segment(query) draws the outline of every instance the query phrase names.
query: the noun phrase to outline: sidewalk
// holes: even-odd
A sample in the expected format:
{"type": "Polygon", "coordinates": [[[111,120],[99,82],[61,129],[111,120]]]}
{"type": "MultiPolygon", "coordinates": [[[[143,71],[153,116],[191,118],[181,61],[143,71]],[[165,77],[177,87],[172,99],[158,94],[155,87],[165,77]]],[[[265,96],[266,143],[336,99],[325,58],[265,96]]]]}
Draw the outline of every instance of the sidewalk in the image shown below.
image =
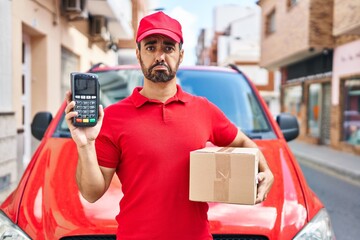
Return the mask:
{"type": "Polygon", "coordinates": [[[304,161],[309,162],[328,169],[344,176],[350,177],[352,179],[360,182],[360,156],[353,154],[342,152],[323,145],[316,145],[310,144],[296,140],[295,140],[288,143],[293,153],[299,161],[304,161]]]}

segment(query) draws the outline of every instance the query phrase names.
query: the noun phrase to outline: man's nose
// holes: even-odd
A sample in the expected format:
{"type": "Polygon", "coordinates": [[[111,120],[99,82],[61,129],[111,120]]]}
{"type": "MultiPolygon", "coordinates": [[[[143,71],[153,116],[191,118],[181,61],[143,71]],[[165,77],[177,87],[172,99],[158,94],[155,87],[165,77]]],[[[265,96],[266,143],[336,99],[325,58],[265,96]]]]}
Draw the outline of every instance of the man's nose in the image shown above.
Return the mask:
{"type": "Polygon", "coordinates": [[[157,52],[156,57],[156,61],[159,62],[164,62],[165,60],[165,55],[164,51],[160,50],[158,51],[157,52]]]}

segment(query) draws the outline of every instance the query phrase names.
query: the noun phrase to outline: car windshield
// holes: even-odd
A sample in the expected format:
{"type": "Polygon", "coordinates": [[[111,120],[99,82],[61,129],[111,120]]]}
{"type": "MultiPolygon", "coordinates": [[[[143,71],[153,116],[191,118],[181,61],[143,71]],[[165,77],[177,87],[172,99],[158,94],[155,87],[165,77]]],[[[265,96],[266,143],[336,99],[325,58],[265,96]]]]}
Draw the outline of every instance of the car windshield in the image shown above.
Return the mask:
{"type": "Polygon", "coordinates": [[[143,85],[143,77],[142,72],[138,69],[123,69],[121,70],[111,71],[95,72],[98,76],[100,85],[100,100],[101,104],[105,107],[109,105],[125,98],[129,96],[132,92],[135,87],[143,85]]]}
{"type": "MultiPolygon", "coordinates": [[[[219,107],[232,122],[246,134],[251,138],[266,139],[274,139],[275,135],[254,93],[242,74],[228,71],[200,70],[179,69],[177,75],[178,83],[185,91],[194,95],[205,97],[219,107]]],[[[100,95],[101,97],[101,102],[105,107],[129,96],[136,86],[142,86],[143,82],[143,76],[140,69],[120,69],[100,72],[96,72],[99,78],[101,89],[100,95]]],[[[70,137],[66,123],[63,118],[54,135],[56,137],[70,137]]]]}
{"type": "Polygon", "coordinates": [[[177,76],[179,84],[182,86],[183,90],[192,94],[205,97],[219,107],[233,123],[251,138],[258,138],[263,139],[276,138],[255,95],[250,86],[242,74],[239,74],[235,72],[219,71],[215,71],[209,70],[205,71],[191,70],[179,70],[177,76]]]}

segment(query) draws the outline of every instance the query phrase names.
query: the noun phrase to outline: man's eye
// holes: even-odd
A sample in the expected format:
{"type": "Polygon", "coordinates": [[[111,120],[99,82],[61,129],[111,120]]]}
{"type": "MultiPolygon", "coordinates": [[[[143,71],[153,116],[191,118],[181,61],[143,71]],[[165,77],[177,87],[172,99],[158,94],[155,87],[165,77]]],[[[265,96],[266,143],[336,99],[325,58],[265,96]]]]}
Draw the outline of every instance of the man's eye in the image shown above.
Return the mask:
{"type": "Polygon", "coordinates": [[[147,49],[145,50],[152,51],[155,49],[153,46],[149,46],[145,48],[147,49]]]}
{"type": "Polygon", "coordinates": [[[173,51],[175,49],[173,47],[169,46],[164,48],[166,49],[165,50],[168,52],[173,51]]]}

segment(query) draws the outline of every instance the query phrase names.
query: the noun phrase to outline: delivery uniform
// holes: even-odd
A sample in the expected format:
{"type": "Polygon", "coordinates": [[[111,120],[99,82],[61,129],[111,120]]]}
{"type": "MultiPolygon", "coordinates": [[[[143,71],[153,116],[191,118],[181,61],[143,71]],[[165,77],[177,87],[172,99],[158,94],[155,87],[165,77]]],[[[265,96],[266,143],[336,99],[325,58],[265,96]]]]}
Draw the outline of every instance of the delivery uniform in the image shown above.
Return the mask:
{"type": "Polygon", "coordinates": [[[177,94],[164,103],[143,97],[139,92],[141,88],[135,88],[131,96],[106,108],[102,127],[96,142],[97,155],[100,167],[116,168],[116,172],[122,184],[123,197],[120,202],[120,212],[116,219],[119,224],[117,238],[123,240],[175,239],[198,240],[212,239],[207,218],[208,204],[203,202],[194,202],[189,200],[189,161],[190,151],[203,148],[208,141],[220,146],[227,146],[234,140],[237,133],[237,127],[229,121],[219,109],[205,98],[191,95],[182,91],[181,87],[177,85],[177,94]]]}

